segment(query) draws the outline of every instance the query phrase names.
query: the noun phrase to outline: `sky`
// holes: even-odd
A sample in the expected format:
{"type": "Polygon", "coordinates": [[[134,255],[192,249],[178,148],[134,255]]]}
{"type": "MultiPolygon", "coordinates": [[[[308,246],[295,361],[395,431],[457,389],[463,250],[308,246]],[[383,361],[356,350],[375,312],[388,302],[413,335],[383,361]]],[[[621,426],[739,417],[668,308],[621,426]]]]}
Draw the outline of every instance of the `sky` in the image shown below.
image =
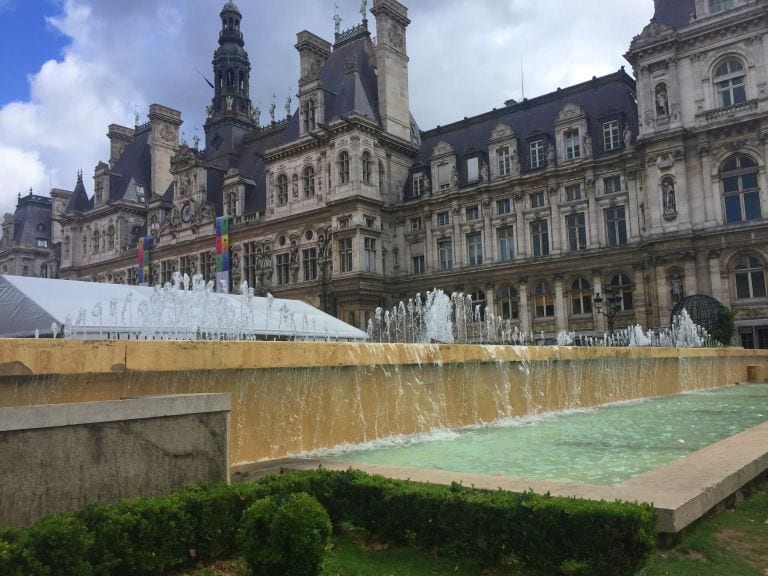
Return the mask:
{"type": "MultiPolygon", "coordinates": [[[[223,0],[0,0],[0,214],[14,210],[18,193],[48,195],[51,186],[72,190],[82,169],[87,192],[92,195],[94,165],[109,158],[107,126],[114,123],[133,127],[137,110],[145,123],[150,103],[159,103],[182,111],[184,139],[191,142],[196,134],[202,138],[205,106],[210,103],[212,91],[200,74],[211,80],[211,59],[217,44],[223,0]]],[[[502,106],[509,98],[533,97],[618,70],[623,64],[633,74],[623,57],[633,37],[641,32],[653,14],[653,0],[403,0],[409,8],[408,40],[411,111],[422,131],[502,106]]],[[[237,0],[243,19],[241,26],[251,62],[251,99],[265,112],[274,100],[282,117],[290,94],[292,111],[297,106],[298,54],[294,48],[297,32],[306,29],[332,41],[337,5],[343,30],[361,22],[361,0],[237,0]]],[[[375,19],[368,13],[369,28],[375,36],[375,19]]]]}

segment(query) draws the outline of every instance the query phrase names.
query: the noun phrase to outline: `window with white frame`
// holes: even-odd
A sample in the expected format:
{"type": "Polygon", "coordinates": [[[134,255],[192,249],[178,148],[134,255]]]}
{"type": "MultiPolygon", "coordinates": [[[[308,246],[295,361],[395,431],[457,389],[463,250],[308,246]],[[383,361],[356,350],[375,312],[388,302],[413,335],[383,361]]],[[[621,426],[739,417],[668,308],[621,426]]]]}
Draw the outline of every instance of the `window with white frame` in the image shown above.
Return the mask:
{"type": "Polygon", "coordinates": [[[341,184],[347,184],[350,180],[350,165],[349,154],[345,151],[343,151],[339,154],[337,164],[338,164],[339,182],[341,184]]]}
{"type": "Polygon", "coordinates": [[[758,165],[749,156],[738,154],[728,158],[721,167],[720,174],[723,190],[725,214],[725,222],[729,223],[753,220],[761,218],[760,193],[758,182],[758,165]]]}
{"type": "Polygon", "coordinates": [[[437,242],[439,263],[439,270],[449,270],[453,268],[453,258],[452,239],[442,239],[437,242]]]}
{"type": "Polygon", "coordinates": [[[497,213],[500,215],[510,214],[512,211],[512,203],[510,198],[505,198],[497,200],[497,213]]]}
{"type": "Polygon", "coordinates": [[[361,158],[362,164],[362,178],[364,184],[372,184],[373,165],[374,166],[371,154],[367,151],[364,151],[361,158]]]}
{"type": "Polygon", "coordinates": [[[508,286],[504,286],[499,289],[497,297],[498,306],[502,319],[507,320],[515,320],[519,319],[519,296],[517,291],[515,288],[508,286]]]}
{"type": "Polygon", "coordinates": [[[468,262],[469,266],[477,266],[483,264],[483,252],[482,233],[478,232],[474,232],[466,235],[468,262]]]}
{"type": "Polygon", "coordinates": [[[630,278],[624,274],[620,273],[613,276],[609,281],[607,285],[614,293],[620,296],[620,311],[628,311],[634,309],[632,286],[630,278]]]}
{"type": "Polygon", "coordinates": [[[424,194],[425,190],[425,177],[423,172],[418,172],[413,174],[412,179],[412,193],[413,197],[420,197],[424,194]]]}
{"type": "Polygon", "coordinates": [[[586,220],[584,212],[575,213],[567,215],[565,219],[568,236],[568,246],[570,251],[573,252],[587,249],[586,248],[586,220]]]}
{"type": "Polygon", "coordinates": [[[565,187],[566,197],[566,201],[576,201],[582,199],[582,190],[580,182],[575,184],[568,185],[565,187]]]}
{"type": "Polygon", "coordinates": [[[734,7],[734,3],[733,0],[709,0],[709,14],[712,15],[725,11],[734,7]]]}
{"type": "Polygon", "coordinates": [[[530,223],[532,245],[533,249],[533,256],[536,257],[548,256],[550,251],[548,233],[548,224],[547,220],[537,220],[530,223]]]}
{"type": "Polygon", "coordinates": [[[366,271],[371,272],[376,272],[376,238],[366,237],[364,239],[364,266],[366,271]]]}
{"type": "Polygon", "coordinates": [[[502,146],[497,149],[497,158],[498,172],[499,176],[507,176],[511,174],[511,167],[510,146],[502,146]]]}
{"type": "Polygon", "coordinates": [[[413,231],[420,231],[422,228],[422,221],[421,217],[415,217],[410,219],[410,230],[413,231]]]}
{"type": "Polygon", "coordinates": [[[530,204],[531,208],[539,208],[545,206],[545,195],[543,191],[535,192],[530,195],[530,204]]]}
{"type": "Polygon", "coordinates": [[[287,285],[290,281],[289,275],[290,269],[290,255],[287,253],[276,254],[275,262],[277,282],[278,285],[287,285]]]}
{"type": "Polygon", "coordinates": [[[605,151],[611,151],[619,149],[620,145],[619,124],[618,120],[614,120],[603,123],[603,143],[605,151]]]}
{"type": "Polygon", "coordinates": [[[621,182],[621,177],[618,175],[603,178],[603,187],[605,195],[611,194],[618,193],[622,191],[621,182]]]}
{"type": "Polygon", "coordinates": [[[304,198],[307,199],[311,198],[315,196],[315,169],[311,166],[307,166],[303,172],[303,188],[304,198]]]}
{"type": "Polygon", "coordinates": [[[352,271],[352,238],[345,238],[338,241],[338,248],[340,267],[340,272],[348,272],[352,271]]]}
{"type": "Polygon", "coordinates": [[[425,273],[425,259],[424,255],[412,256],[412,270],[413,274],[421,275],[425,273]]]}
{"type": "Polygon", "coordinates": [[[580,137],[578,128],[572,128],[564,131],[563,135],[566,159],[569,160],[580,158],[581,154],[581,148],[580,137]]]}
{"type": "Polygon", "coordinates": [[[514,231],[512,226],[505,226],[497,229],[497,234],[498,254],[500,262],[508,262],[512,260],[514,256],[514,231]]]}
{"type": "Polygon", "coordinates": [[[537,169],[544,166],[545,158],[544,139],[537,139],[530,142],[529,147],[529,165],[531,169],[537,169]]]}
{"type": "Polygon", "coordinates": [[[316,280],[318,276],[317,257],[317,248],[313,247],[302,250],[302,261],[304,277],[304,281],[309,281],[316,280]]]}
{"type": "Polygon", "coordinates": [[[436,214],[437,226],[448,226],[450,223],[450,211],[441,211],[436,214]]]}
{"type": "Polygon", "coordinates": [[[616,206],[605,209],[605,217],[607,237],[607,242],[609,246],[615,246],[622,245],[627,243],[627,234],[625,206],[616,206]]]}
{"type": "Polygon", "coordinates": [[[284,174],[280,174],[277,179],[277,202],[279,206],[283,206],[287,204],[288,200],[288,177],[284,174]]]}
{"type": "Polygon", "coordinates": [[[479,219],[479,205],[472,205],[465,208],[465,220],[470,221],[479,219]]]}
{"type": "Polygon", "coordinates": [[[720,107],[725,107],[746,101],[746,87],[745,85],[746,75],[743,64],[738,60],[732,58],[724,61],[717,66],[715,70],[713,82],[715,87],[717,102],[720,107]]]}
{"type": "Polygon", "coordinates": [[[736,291],[736,298],[740,300],[744,299],[765,298],[766,294],[765,266],[759,258],[752,256],[745,256],[736,261],[734,268],[734,275],[736,291]]]}
{"type": "Polygon", "coordinates": [[[571,283],[570,292],[572,311],[572,315],[586,315],[592,313],[592,292],[590,283],[586,279],[580,278],[575,280],[571,283]]]}
{"type": "Polygon", "coordinates": [[[479,157],[473,157],[468,159],[467,160],[467,182],[475,182],[479,180],[479,157]]]}
{"type": "Polygon", "coordinates": [[[535,286],[533,294],[534,294],[534,298],[535,314],[536,318],[549,318],[554,317],[554,295],[545,283],[541,282],[535,286]]]}

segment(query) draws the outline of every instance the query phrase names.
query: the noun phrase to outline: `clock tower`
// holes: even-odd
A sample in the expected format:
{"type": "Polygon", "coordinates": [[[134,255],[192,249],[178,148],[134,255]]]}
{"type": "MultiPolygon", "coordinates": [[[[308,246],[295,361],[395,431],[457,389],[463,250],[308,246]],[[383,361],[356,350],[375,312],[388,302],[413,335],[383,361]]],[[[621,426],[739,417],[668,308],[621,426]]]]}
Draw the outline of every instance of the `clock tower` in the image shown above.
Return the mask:
{"type": "Polygon", "coordinates": [[[211,104],[207,109],[207,119],[205,124],[206,146],[210,160],[224,170],[229,168],[245,135],[256,127],[255,116],[249,96],[250,66],[249,58],[244,46],[243,34],[240,27],[242,16],[236,4],[231,1],[226,3],[220,14],[221,26],[217,48],[212,61],[214,74],[214,94],[211,104]]]}

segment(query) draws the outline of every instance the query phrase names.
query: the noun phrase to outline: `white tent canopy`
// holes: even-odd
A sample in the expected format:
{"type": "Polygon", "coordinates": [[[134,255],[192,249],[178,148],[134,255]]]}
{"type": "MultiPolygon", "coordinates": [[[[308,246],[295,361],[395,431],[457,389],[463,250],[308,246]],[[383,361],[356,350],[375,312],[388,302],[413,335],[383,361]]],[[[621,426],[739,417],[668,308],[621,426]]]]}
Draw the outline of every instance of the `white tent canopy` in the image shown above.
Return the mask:
{"type": "Polygon", "coordinates": [[[0,275],[0,337],[51,337],[55,332],[69,338],[90,339],[283,339],[361,341],[367,338],[366,333],[301,301],[215,293],[198,280],[193,288],[185,290],[180,287],[157,288],[0,275]]]}

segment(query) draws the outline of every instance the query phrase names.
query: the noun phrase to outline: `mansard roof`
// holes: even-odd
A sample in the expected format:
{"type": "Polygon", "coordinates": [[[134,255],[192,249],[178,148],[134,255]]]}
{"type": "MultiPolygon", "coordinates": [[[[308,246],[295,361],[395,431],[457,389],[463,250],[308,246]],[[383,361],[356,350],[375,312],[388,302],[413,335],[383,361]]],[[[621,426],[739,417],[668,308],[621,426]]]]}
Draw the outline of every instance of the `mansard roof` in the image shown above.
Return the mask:
{"type": "Polygon", "coordinates": [[[82,173],[79,172],[76,186],[71,196],[65,211],[66,213],[83,212],[91,208],[91,203],[84,186],[82,178],[82,173]]]}
{"type": "MultiPolygon", "coordinates": [[[[136,185],[144,188],[146,194],[148,195],[151,189],[151,155],[149,142],[150,128],[148,124],[138,131],[134,138],[126,147],[122,154],[112,167],[110,171],[109,201],[125,200],[138,201],[136,194],[136,185]]],[[[155,191],[161,193],[166,191],[155,191]]]]}
{"type": "MultiPolygon", "coordinates": [[[[519,146],[530,135],[547,136],[550,142],[554,142],[556,122],[563,107],[569,104],[579,105],[586,115],[593,142],[593,151],[596,158],[602,154],[601,123],[603,118],[620,116],[624,118],[635,136],[637,135],[637,114],[635,106],[635,81],[622,69],[617,72],[535,98],[517,103],[511,101],[507,107],[489,112],[473,118],[468,118],[444,127],[438,127],[422,134],[422,143],[416,163],[429,167],[434,148],[441,142],[447,142],[459,158],[473,151],[487,151],[492,131],[501,124],[510,127],[517,137],[519,146]]],[[[460,162],[458,168],[463,181],[462,167],[460,162]]]]}
{"type": "Polygon", "coordinates": [[[365,31],[352,40],[336,45],[322,69],[320,79],[326,92],[325,120],[327,124],[335,119],[354,112],[368,117],[379,123],[378,106],[378,83],[373,64],[373,48],[369,33],[365,31]]]}
{"type": "Polygon", "coordinates": [[[655,0],[655,13],[652,20],[665,25],[675,30],[688,26],[696,11],[695,0],[655,0]]]}
{"type": "Polygon", "coordinates": [[[25,245],[37,246],[37,240],[46,240],[46,247],[50,246],[51,238],[52,198],[30,194],[24,197],[20,197],[14,215],[14,236],[13,241],[16,246],[25,245]]]}

